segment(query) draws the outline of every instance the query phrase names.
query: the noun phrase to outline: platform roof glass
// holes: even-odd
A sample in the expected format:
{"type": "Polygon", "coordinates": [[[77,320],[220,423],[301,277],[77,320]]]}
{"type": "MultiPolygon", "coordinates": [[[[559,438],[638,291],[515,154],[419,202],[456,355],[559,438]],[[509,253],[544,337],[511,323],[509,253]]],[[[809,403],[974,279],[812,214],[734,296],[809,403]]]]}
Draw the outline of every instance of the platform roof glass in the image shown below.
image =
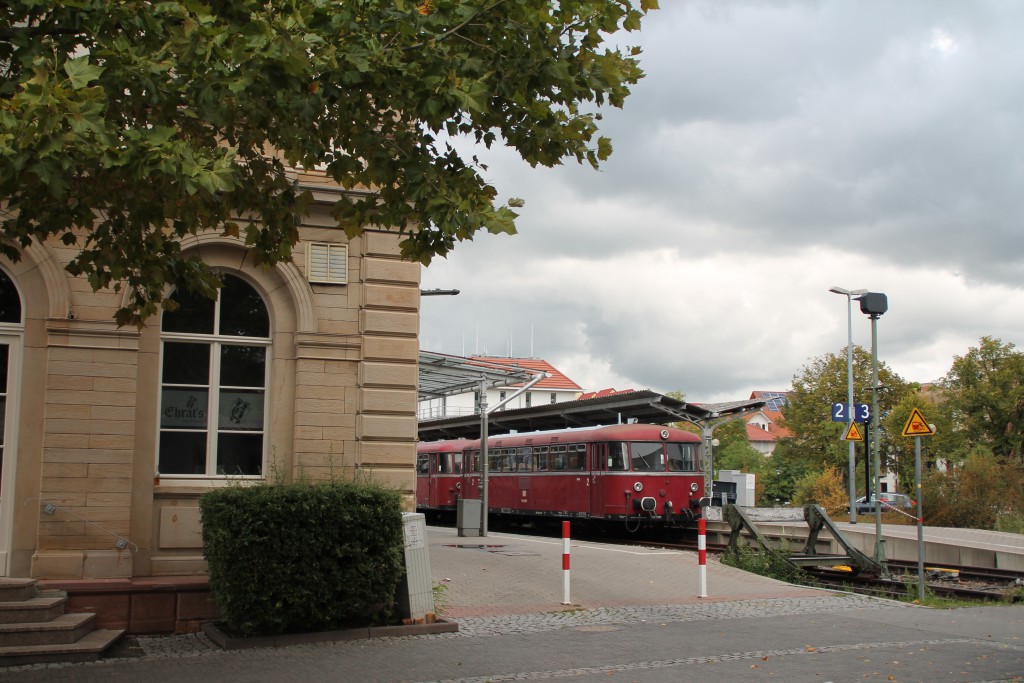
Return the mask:
{"type": "Polygon", "coordinates": [[[419,399],[424,400],[449,396],[478,390],[482,379],[491,387],[508,386],[529,381],[535,375],[529,371],[491,363],[484,361],[433,352],[419,351],[419,399]]]}

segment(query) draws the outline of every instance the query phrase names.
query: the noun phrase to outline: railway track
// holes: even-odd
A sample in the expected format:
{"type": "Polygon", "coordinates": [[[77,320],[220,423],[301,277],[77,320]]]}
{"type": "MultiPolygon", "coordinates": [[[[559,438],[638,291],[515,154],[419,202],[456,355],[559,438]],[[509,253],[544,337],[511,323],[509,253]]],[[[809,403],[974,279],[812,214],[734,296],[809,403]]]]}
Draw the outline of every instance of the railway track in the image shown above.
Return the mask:
{"type": "MultiPolygon", "coordinates": [[[[938,567],[926,566],[926,588],[931,594],[946,598],[979,601],[1007,601],[1013,603],[1024,603],[1024,573],[997,569],[948,565],[938,567]]],[[[917,562],[891,560],[886,563],[890,576],[886,578],[855,575],[851,572],[824,567],[804,568],[805,573],[812,577],[815,584],[822,587],[831,587],[899,599],[917,596],[917,562]]],[[[605,538],[606,542],[695,551],[698,544],[687,542],[664,542],[645,540],[605,538]]],[[[708,544],[707,552],[719,555],[727,549],[724,545],[708,544]]]]}

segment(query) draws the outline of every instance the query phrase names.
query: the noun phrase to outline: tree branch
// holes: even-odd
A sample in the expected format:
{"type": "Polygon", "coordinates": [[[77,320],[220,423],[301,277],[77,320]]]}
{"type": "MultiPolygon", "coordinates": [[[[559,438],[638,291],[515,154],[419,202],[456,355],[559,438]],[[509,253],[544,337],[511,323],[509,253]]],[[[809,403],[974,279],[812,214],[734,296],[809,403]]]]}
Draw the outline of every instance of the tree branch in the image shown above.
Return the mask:
{"type": "MultiPolygon", "coordinates": [[[[500,5],[507,1],[505,0],[496,0],[492,5],[483,9],[469,17],[464,21],[448,30],[431,42],[440,42],[455,34],[460,30],[472,22],[478,17],[493,10],[500,5]]],[[[405,47],[405,51],[423,48],[427,43],[421,42],[405,47]]]]}

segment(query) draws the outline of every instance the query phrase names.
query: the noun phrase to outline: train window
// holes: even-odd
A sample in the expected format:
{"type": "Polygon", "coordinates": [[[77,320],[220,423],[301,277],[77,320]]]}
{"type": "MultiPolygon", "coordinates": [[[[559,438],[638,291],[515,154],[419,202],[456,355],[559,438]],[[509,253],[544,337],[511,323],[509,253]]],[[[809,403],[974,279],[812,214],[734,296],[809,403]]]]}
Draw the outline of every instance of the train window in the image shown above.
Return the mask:
{"type": "Polygon", "coordinates": [[[550,446],[548,465],[550,470],[555,471],[565,471],[565,445],[550,446]]]}
{"type": "Polygon", "coordinates": [[[452,454],[448,453],[437,454],[437,473],[446,474],[450,473],[451,467],[451,460],[452,454]]]}
{"type": "Polygon", "coordinates": [[[576,471],[582,471],[587,469],[586,462],[586,448],[584,444],[573,444],[568,446],[568,469],[576,471]]]}
{"type": "Polygon", "coordinates": [[[490,451],[489,452],[489,469],[494,472],[504,471],[508,471],[507,460],[504,449],[495,449],[490,451]]]}
{"type": "Polygon", "coordinates": [[[528,447],[519,448],[516,457],[516,470],[522,472],[528,472],[532,470],[532,448],[528,447]]]}
{"type": "Polygon", "coordinates": [[[626,448],[626,444],[621,442],[614,442],[609,444],[607,467],[608,471],[624,471],[627,469],[625,456],[626,448]]]}
{"type": "Polygon", "coordinates": [[[697,471],[696,465],[695,449],[693,444],[675,443],[667,443],[665,444],[668,455],[668,465],[670,471],[697,471]]]}
{"type": "Polygon", "coordinates": [[[533,449],[534,453],[535,467],[536,471],[545,471],[549,469],[548,450],[549,450],[547,446],[540,446],[533,449]]]}
{"type": "Polygon", "coordinates": [[[665,454],[661,443],[630,442],[630,451],[633,471],[665,471],[665,454]]]}
{"type": "Polygon", "coordinates": [[[427,475],[429,470],[429,455],[424,453],[425,454],[418,454],[417,459],[417,474],[422,475],[427,475]]]}

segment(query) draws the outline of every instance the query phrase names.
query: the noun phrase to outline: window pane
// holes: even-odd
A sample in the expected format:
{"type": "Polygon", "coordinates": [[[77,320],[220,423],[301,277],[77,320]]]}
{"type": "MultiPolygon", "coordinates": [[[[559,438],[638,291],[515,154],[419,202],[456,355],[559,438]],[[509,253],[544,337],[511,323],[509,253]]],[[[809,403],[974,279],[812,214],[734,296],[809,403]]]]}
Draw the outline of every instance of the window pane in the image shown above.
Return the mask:
{"type": "Polygon", "coordinates": [[[220,323],[219,334],[233,336],[269,337],[269,314],[263,301],[255,289],[239,278],[226,274],[220,296],[220,323]]]}
{"type": "Polygon", "coordinates": [[[21,323],[21,302],[16,288],[6,273],[0,270],[0,322],[9,323],[21,323]]]}
{"type": "Polygon", "coordinates": [[[214,300],[180,289],[174,292],[170,298],[179,304],[179,308],[174,311],[163,311],[162,326],[163,331],[190,333],[212,334],[214,330],[214,300]]]}
{"type": "Polygon", "coordinates": [[[158,469],[159,474],[205,474],[206,452],[206,432],[167,432],[160,433],[160,453],[158,469]]]}
{"type": "Polygon", "coordinates": [[[162,397],[160,423],[161,428],[194,429],[206,429],[207,425],[208,397],[209,391],[204,388],[171,388],[165,387],[162,391],[162,397]]]}
{"type": "MultiPolygon", "coordinates": [[[[0,448],[2,448],[5,442],[5,429],[6,407],[6,396],[0,396],[0,448]]],[[[0,461],[0,465],[2,465],[2,461],[0,461]]]]}
{"type": "Polygon", "coordinates": [[[6,393],[8,380],[8,370],[9,346],[5,344],[0,344],[0,392],[6,393]]]}
{"type": "Polygon", "coordinates": [[[671,443],[666,443],[666,449],[668,453],[668,463],[670,471],[696,471],[695,450],[693,444],[671,443]]]}
{"type": "Polygon", "coordinates": [[[210,355],[211,345],[202,343],[192,343],[164,342],[163,383],[172,384],[209,385],[210,355]]]}
{"type": "Polygon", "coordinates": [[[223,475],[261,475],[262,466],[262,456],[263,434],[247,434],[223,433],[218,435],[217,473],[223,475]]]}
{"type": "Polygon", "coordinates": [[[265,367],[266,349],[261,347],[225,345],[221,349],[221,359],[220,382],[222,386],[265,387],[265,367]]]}
{"type": "Polygon", "coordinates": [[[665,464],[663,448],[661,443],[634,443],[630,443],[630,452],[632,460],[632,469],[635,471],[665,471],[665,464]]]}
{"type": "Polygon", "coordinates": [[[625,443],[619,442],[614,442],[609,444],[609,448],[607,464],[607,469],[611,471],[622,471],[626,470],[625,443]]]}
{"type": "Polygon", "coordinates": [[[262,390],[256,391],[236,391],[222,390],[220,394],[218,422],[219,428],[223,430],[263,431],[263,422],[264,394],[262,390]]]}

